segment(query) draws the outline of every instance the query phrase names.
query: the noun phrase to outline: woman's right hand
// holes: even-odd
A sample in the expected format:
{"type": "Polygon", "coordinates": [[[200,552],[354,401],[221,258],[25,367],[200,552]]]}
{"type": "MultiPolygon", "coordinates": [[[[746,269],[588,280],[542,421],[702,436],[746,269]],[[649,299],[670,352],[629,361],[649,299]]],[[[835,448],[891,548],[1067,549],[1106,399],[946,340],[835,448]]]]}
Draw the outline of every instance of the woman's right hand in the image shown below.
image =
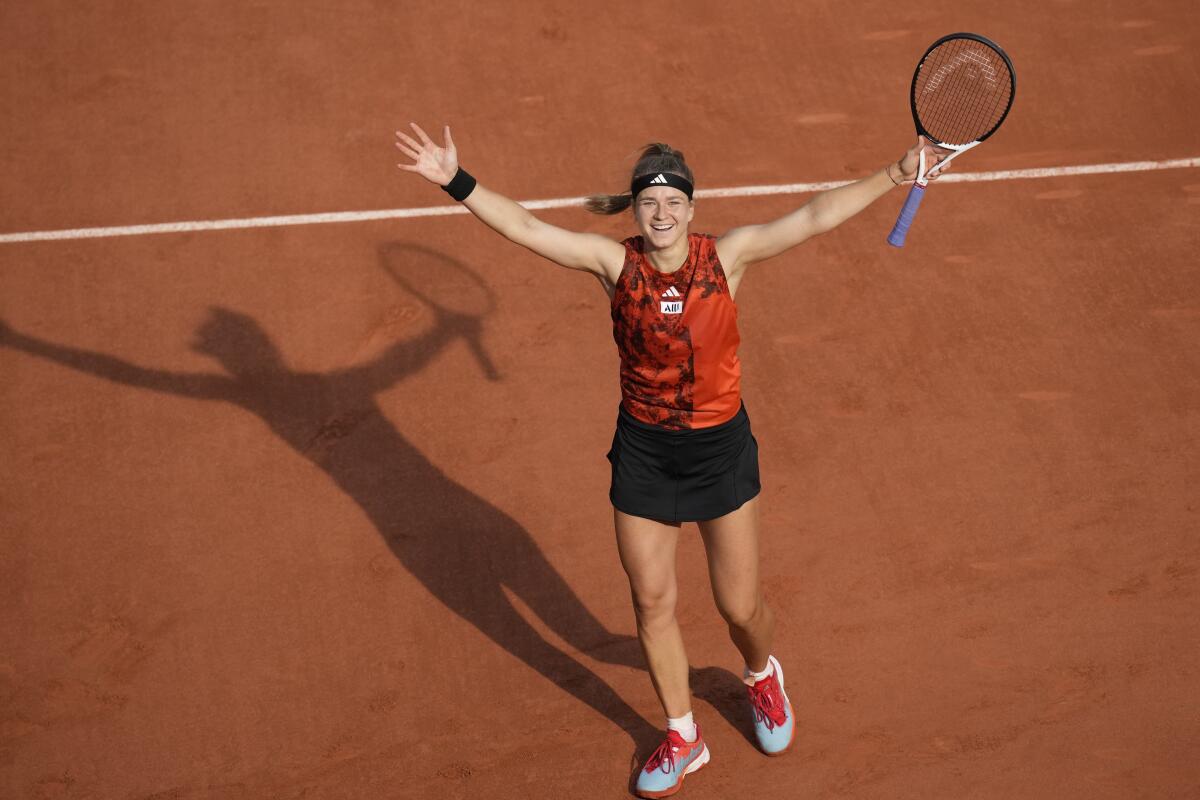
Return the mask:
{"type": "Polygon", "coordinates": [[[419,138],[419,142],[401,131],[396,131],[396,147],[404,154],[416,163],[396,165],[403,170],[418,173],[428,180],[441,186],[449,184],[458,170],[457,152],[448,125],[444,127],[445,146],[438,146],[416,123],[410,123],[413,130],[419,138]]]}

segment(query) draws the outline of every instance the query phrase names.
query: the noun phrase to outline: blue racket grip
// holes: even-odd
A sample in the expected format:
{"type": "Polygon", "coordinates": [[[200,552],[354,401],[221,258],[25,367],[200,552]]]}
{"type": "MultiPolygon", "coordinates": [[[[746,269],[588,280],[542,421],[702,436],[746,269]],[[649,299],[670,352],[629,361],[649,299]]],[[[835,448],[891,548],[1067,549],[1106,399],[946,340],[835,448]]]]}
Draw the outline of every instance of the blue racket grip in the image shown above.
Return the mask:
{"type": "Polygon", "coordinates": [[[918,183],[913,183],[893,229],[887,239],[889,244],[896,247],[903,247],[908,230],[916,214],[926,189],[918,183]]]}

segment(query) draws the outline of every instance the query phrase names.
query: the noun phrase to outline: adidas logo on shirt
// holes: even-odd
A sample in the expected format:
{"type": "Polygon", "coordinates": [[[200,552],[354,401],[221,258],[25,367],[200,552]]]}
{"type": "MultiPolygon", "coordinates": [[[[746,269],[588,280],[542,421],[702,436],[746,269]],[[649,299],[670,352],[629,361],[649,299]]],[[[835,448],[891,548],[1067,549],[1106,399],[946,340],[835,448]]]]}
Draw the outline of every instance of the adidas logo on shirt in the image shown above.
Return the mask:
{"type": "Polygon", "coordinates": [[[664,314],[681,314],[683,309],[683,303],[681,299],[682,295],[674,286],[670,286],[663,294],[663,298],[672,298],[670,299],[660,299],[660,311],[664,314]]]}

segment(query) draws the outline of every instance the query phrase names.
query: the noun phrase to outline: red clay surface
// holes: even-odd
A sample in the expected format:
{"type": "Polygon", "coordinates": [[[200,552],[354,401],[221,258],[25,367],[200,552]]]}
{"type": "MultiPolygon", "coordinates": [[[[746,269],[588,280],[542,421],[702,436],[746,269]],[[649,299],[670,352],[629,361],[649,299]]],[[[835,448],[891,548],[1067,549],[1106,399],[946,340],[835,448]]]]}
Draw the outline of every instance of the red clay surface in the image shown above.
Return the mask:
{"type": "MultiPolygon", "coordinates": [[[[626,584],[614,551],[605,458],[619,395],[605,298],[592,279],[549,266],[462,216],[391,222],[0,246],[0,485],[0,796],[18,798],[232,798],[621,797],[663,722],[636,645],[626,584]]],[[[687,782],[684,797],[1163,798],[1199,795],[1200,528],[1200,171],[1192,170],[933,187],[903,252],[883,244],[902,199],[899,191],[832,233],[753,270],[739,292],[747,404],[762,448],[766,589],[780,619],[778,650],[801,723],[793,753],[769,760],[754,751],[733,648],[712,605],[698,538],[684,537],[681,612],[712,764],[687,782]]],[[[996,139],[955,163],[963,171],[1197,156],[1198,30],[1192,3],[1008,3],[984,17],[953,4],[786,5],[440,4],[418,9],[366,4],[263,4],[8,4],[0,12],[4,104],[0,232],[446,203],[440,191],[394,169],[391,130],[408,121],[453,124],[464,162],[483,182],[523,199],[620,188],[629,153],[651,138],[681,146],[705,187],[858,177],[899,155],[911,137],[904,97],[915,57],[949,29],[979,30],[1008,48],[1020,76],[1015,109],[996,139]]],[[[694,230],[715,232],[782,214],[803,197],[699,201],[694,230]]],[[[625,235],[630,226],[570,209],[544,215],[562,226],[625,235]]]]}

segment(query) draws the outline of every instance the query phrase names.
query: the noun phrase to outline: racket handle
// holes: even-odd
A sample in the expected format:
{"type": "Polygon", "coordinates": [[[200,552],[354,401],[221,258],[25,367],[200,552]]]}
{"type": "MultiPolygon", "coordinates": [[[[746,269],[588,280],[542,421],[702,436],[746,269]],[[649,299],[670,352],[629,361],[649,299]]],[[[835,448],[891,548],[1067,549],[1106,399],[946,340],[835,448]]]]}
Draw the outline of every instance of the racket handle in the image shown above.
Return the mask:
{"type": "Polygon", "coordinates": [[[889,244],[896,247],[903,247],[908,230],[916,214],[926,189],[918,183],[913,183],[893,229],[887,239],[889,244]]]}

